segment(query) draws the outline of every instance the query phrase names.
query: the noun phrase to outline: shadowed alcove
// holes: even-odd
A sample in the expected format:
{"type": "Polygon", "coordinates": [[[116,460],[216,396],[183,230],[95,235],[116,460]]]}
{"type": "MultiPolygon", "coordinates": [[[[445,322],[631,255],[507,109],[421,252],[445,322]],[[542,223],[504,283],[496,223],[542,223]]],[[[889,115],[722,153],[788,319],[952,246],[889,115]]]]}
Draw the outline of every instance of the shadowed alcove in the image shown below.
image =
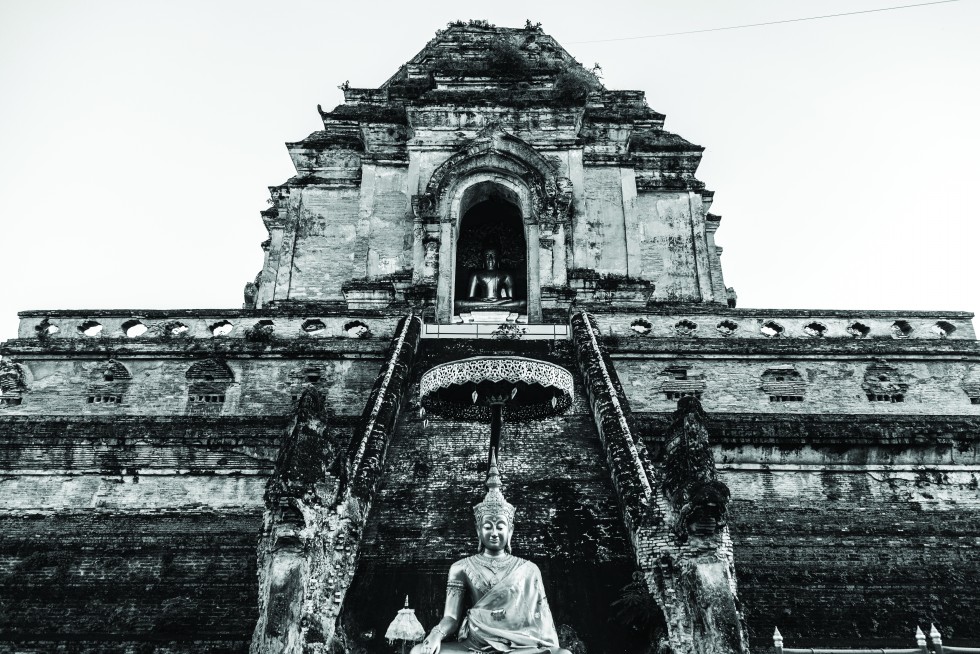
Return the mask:
{"type": "MultiPolygon", "coordinates": [[[[489,250],[495,250],[497,271],[501,274],[509,275],[513,302],[499,308],[526,313],[528,282],[527,245],[522,218],[517,199],[509,190],[489,182],[484,182],[468,189],[461,205],[462,218],[456,246],[454,292],[454,313],[476,309],[494,309],[492,305],[482,306],[472,298],[474,277],[486,271],[485,253],[489,250]],[[514,308],[514,303],[523,303],[522,308],[514,308]]],[[[487,288],[478,280],[476,294],[481,299],[486,299],[487,288]]]]}

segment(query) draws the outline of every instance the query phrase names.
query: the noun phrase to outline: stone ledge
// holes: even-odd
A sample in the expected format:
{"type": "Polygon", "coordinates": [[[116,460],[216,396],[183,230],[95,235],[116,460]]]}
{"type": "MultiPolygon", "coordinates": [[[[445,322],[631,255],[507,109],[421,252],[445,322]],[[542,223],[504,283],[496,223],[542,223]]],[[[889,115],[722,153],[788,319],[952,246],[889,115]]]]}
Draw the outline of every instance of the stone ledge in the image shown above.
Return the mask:
{"type": "MultiPolygon", "coordinates": [[[[712,412],[708,414],[707,425],[713,444],[725,447],[744,445],[810,446],[860,447],[872,445],[920,446],[952,445],[958,447],[968,447],[980,442],[980,416],[960,416],[926,415],[909,416],[865,414],[827,415],[782,415],[751,413],[741,414],[712,412]]],[[[634,412],[633,416],[639,426],[645,440],[658,447],[671,423],[673,413],[634,412]]]]}
{"type": "Polygon", "coordinates": [[[980,356],[980,341],[969,340],[893,339],[811,339],[719,338],[715,339],[687,338],[662,338],[606,336],[603,341],[613,359],[628,358],[632,355],[682,355],[699,356],[708,354],[721,355],[749,355],[782,356],[789,354],[798,354],[811,358],[815,356],[825,358],[829,355],[842,355],[850,357],[876,357],[888,355],[936,358],[946,356],[960,358],[965,355],[973,357],[980,356]]]}
{"type": "Polygon", "coordinates": [[[51,339],[13,339],[0,344],[0,353],[4,356],[59,358],[74,355],[95,355],[124,358],[130,357],[205,358],[213,357],[254,359],[263,357],[286,358],[313,356],[326,359],[349,358],[381,358],[388,346],[388,341],[379,339],[362,339],[301,337],[293,339],[276,339],[266,342],[253,342],[242,339],[215,338],[206,340],[186,337],[167,339],[148,339],[144,342],[123,338],[51,339]]]}
{"type": "Polygon", "coordinates": [[[111,310],[62,310],[20,312],[19,339],[39,339],[48,342],[63,340],[95,341],[115,338],[126,342],[200,340],[244,340],[259,343],[281,340],[332,338],[389,339],[398,320],[410,311],[406,306],[387,311],[359,308],[350,310],[346,307],[303,305],[274,310],[177,310],[169,311],[111,310]]]}
{"type": "MultiPolygon", "coordinates": [[[[964,311],[886,310],[818,309],[782,309],[726,308],[719,304],[697,303],[651,303],[640,313],[682,317],[686,315],[717,315],[734,318],[743,317],[764,317],[768,318],[789,317],[811,318],[830,317],[856,318],[869,317],[898,318],[935,318],[972,319],[976,315],[972,312],[964,311]]],[[[596,307],[588,306],[587,310],[591,313],[605,314],[623,312],[624,308],[608,303],[597,303],[596,307]]],[[[630,308],[630,314],[637,312],[630,308]]]]}

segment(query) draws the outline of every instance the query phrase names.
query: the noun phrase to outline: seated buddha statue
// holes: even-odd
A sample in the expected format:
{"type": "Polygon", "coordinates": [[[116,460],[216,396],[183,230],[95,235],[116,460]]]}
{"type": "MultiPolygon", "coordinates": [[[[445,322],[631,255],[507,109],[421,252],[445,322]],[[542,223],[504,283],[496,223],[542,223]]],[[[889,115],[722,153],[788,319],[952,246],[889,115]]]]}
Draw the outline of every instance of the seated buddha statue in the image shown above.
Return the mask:
{"type": "Polygon", "coordinates": [[[559,646],[553,618],[547,602],[539,569],[535,564],[511,554],[510,541],[513,530],[515,508],[504,499],[496,463],[493,459],[486,483],[488,490],[484,501],[473,507],[481,552],[453,563],[449,571],[444,616],[421,643],[412,648],[412,654],[432,654],[473,651],[500,654],[511,652],[523,654],[571,654],[559,646]],[[457,642],[442,641],[458,631],[457,642]],[[464,613],[463,608],[467,599],[472,607],[464,613]]]}
{"type": "Polygon", "coordinates": [[[493,248],[487,248],[482,253],[481,259],[484,265],[484,269],[473,272],[470,277],[467,298],[456,302],[457,311],[501,310],[522,311],[526,309],[527,304],[526,300],[514,298],[514,283],[511,274],[498,269],[499,261],[499,252],[493,248]]]}

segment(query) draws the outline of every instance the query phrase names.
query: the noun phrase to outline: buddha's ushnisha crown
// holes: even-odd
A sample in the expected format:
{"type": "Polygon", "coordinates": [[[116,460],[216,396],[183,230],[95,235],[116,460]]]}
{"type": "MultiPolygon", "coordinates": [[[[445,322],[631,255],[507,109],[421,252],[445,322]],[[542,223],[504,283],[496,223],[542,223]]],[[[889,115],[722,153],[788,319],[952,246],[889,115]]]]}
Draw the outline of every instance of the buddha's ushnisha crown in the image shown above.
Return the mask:
{"type": "Polygon", "coordinates": [[[474,506],[474,514],[478,529],[482,523],[483,518],[487,516],[504,516],[507,520],[509,525],[513,526],[516,510],[514,506],[507,502],[501,491],[501,481],[494,454],[491,459],[490,467],[486,481],[487,491],[484,501],[474,506]]]}

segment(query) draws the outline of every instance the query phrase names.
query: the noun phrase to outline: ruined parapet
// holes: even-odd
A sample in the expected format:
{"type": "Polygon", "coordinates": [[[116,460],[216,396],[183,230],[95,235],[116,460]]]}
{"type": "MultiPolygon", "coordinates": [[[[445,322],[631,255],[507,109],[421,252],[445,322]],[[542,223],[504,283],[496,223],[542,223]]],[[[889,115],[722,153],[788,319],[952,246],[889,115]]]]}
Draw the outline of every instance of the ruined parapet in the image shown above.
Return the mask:
{"type": "Polygon", "coordinates": [[[571,318],[572,337],[574,341],[579,369],[585,382],[585,387],[619,498],[627,528],[633,530],[637,528],[653,495],[653,486],[650,479],[650,472],[644,464],[645,453],[643,444],[635,439],[628,419],[629,409],[620,383],[611,362],[601,345],[598,325],[588,313],[578,313],[571,318]]]}
{"type": "Polygon", "coordinates": [[[678,403],[678,408],[665,444],[664,473],[661,482],[661,488],[675,515],[672,527],[679,540],[684,543],[690,534],[713,536],[723,527],[730,491],[718,478],[705,424],[706,416],[699,400],[695,397],[683,397],[678,403]]]}
{"type": "Polygon", "coordinates": [[[703,654],[748,652],[748,643],[744,621],[737,598],[732,544],[725,521],[730,491],[719,479],[709,443],[705,414],[697,397],[681,398],[665,439],[664,457],[657,466],[659,491],[656,503],[661,512],[663,522],[649,522],[636,536],[637,551],[646,553],[646,561],[641,554],[641,563],[655,564],[644,568],[649,585],[667,617],[671,647],[675,650],[703,654]]]}
{"type": "Polygon", "coordinates": [[[578,313],[571,320],[579,366],[603,444],[639,568],[648,589],[663,612],[667,623],[669,648],[676,654],[741,654],[749,650],[736,593],[732,545],[724,520],[729,494],[727,487],[719,481],[708,442],[704,413],[696,397],[683,397],[666,441],[666,457],[659,463],[651,462],[642,441],[636,438],[631,413],[613,364],[600,342],[598,326],[590,314],[578,313]]]}
{"type": "Polygon", "coordinates": [[[399,327],[393,347],[369,397],[364,414],[360,440],[352,445],[349,467],[352,493],[367,504],[372,501],[383,468],[388,445],[393,434],[402,399],[408,386],[409,377],[421,334],[421,319],[413,315],[405,318],[399,327]]]}
{"type": "Polygon", "coordinates": [[[4,359],[0,361],[0,408],[7,406],[17,406],[21,404],[22,396],[27,387],[23,368],[19,365],[7,359],[4,359]]]}
{"type": "Polygon", "coordinates": [[[258,342],[271,345],[292,341],[308,341],[327,338],[365,338],[363,333],[351,334],[349,326],[355,323],[367,326],[371,336],[378,338],[392,338],[400,314],[367,309],[351,312],[344,306],[321,303],[312,307],[298,304],[261,310],[245,309],[112,310],[53,310],[20,312],[18,340],[7,341],[3,348],[14,350],[31,342],[40,343],[50,348],[74,348],[90,346],[100,343],[111,347],[144,348],[154,346],[201,343],[258,342]]]}
{"type": "Polygon", "coordinates": [[[323,596],[321,581],[325,575],[326,553],[337,524],[335,505],[339,483],[334,466],[339,450],[327,433],[327,416],[323,398],[315,388],[309,386],[303,393],[290,429],[281,447],[274,472],[266,487],[264,525],[258,548],[259,616],[253,636],[251,652],[303,652],[305,643],[323,639],[322,632],[331,630],[330,616],[324,605],[330,598],[323,596]]]}
{"type": "Polygon", "coordinates": [[[269,480],[265,495],[266,509],[263,531],[258,548],[259,564],[259,614],[250,649],[252,654],[324,653],[344,638],[336,622],[357,564],[361,533],[375,493],[419,341],[421,322],[415,315],[403,318],[365,409],[363,421],[346,455],[326,435],[326,413],[322,396],[311,386],[301,396],[294,423],[280,451],[273,477],[269,480]]]}

